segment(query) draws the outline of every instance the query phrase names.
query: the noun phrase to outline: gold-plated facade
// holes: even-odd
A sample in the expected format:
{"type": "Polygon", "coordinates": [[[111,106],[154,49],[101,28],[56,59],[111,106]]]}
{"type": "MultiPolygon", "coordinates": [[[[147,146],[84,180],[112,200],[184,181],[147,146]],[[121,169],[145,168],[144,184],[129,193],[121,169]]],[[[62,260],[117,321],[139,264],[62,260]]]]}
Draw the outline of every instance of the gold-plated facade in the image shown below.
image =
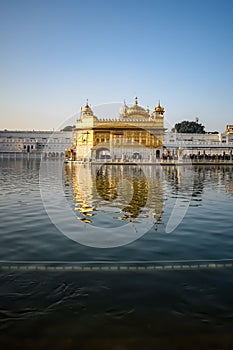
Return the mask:
{"type": "Polygon", "coordinates": [[[73,161],[90,162],[97,161],[103,159],[110,162],[152,161],[160,157],[163,145],[164,123],[164,108],[158,105],[150,115],[149,109],[145,109],[138,104],[138,99],[135,97],[135,103],[129,108],[124,101],[118,119],[102,119],[95,116],[87,101],[86,105],[80,111],[80,118],[76,120],[76,125],[74,141],[74,147],[66,150],[67,160],[73,161]]]}

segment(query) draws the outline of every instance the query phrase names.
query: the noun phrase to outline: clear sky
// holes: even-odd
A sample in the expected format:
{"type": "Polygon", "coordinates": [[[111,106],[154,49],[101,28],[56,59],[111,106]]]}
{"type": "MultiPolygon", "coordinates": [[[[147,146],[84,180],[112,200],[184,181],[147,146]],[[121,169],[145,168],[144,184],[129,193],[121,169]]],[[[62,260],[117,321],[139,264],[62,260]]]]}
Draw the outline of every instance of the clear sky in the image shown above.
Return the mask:
{"type": "Polygon", "coordinates": [[[194,120],[198,116],[201,123],[205,125],[207,131],[219,130],[224,131],[226,124],[233,124],[233,1],[220,0],[65,0],[0,0],[0,129],[54,129],[69,116],[75,114],[88,98],[92,106],[98,104],[124,101],[133,103],[134,97],[138,95],[139,104],[153,108],[160,99],[166,111],[167,126],[183,120],[194,120]]]}

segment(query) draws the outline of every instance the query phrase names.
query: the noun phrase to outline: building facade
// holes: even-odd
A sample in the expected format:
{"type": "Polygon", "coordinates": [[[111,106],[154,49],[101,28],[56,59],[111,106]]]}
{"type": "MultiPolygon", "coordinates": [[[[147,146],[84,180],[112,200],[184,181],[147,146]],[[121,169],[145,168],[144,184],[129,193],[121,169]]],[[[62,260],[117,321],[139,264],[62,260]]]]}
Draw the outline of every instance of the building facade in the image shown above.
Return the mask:
{"type": "Polygon", "coordinates": [[[125,102],[117,119],[102,119],[95,116],[87,101],[84,108],[80,112],[80,118],[76,121],[76,125],[74,139],[74,146],[67,150],[67,160],[72,161],[88,162],[97,161],[103,159],[108,159],[111,161],[122,161],[128,162],[133,160],[154,161],[160,158],[163,150],[164,120],[164,108],[158,105],[151,114],[149,110],[139,106],[137,98],[135,98],[135,102],[133,106],[129,108],[125,102]]]}
{"type": "Polygon", "coordinates": [[[184,158],[189,158],[212,159],[217,158],[229,160],[232,158],[233,144],[233,125],[227,125],[224,133],[208,133],[202,134],[186,133],[166,132],[164,135],[164,157],[173,159],[184,158]]]}
{"type": "Polygon", "coordinates": [[[65,149],[73,144],[73,132],[61,131],[14,131],[4,130],[0,132],[0,156],[10,156],[8,157],[17,156],[26,156],[34,157],[43,155],[45,157],[64,157],[65,153],[65,149]]]}
{"type": "Polygon", "coordinates": [[[96,117],[87,102],[85,106],[80,112],[80,117],[76,122],[76,128],[72,131],[20,131],[0,130],[0,157],[35,157],[56,158],[63,158],[66,154],[66,159],[70,161],[87,162],[93,162],[103,160],[113,162],[155,162],[167,160],[204,159],[217,160],[232,160],[233,146],[233,125],[227,125],[224,133],[204,133],[206,134],[179,133],[168,131],[164,128],[164,108],[158,104],[152,112],[139,106],[136,97],[134,105],[129,108],[124,102],[117,119],[103,119],[96,117]]]}

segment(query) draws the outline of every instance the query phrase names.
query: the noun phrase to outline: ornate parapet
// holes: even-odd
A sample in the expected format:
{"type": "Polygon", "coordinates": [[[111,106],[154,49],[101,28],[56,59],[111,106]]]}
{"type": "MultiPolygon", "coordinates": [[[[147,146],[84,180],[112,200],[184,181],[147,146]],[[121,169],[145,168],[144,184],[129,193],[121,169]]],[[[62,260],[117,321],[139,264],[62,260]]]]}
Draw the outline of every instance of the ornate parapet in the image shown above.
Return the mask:
{"type": "Polygon", "coordinates": [[[160,128],[160,129],[164,127],[163,119],[161,120],[136,119],[125,118],[125,119],[93,119],[90,118],[86,119],[78,120],[76,124],[76,130],[78,129],[93,128],[99,129],[100,128],[106,129],[107,127],[108,129],[115,128],[123,128],[127,127],[134,128],[144,128],[149,129],[160,128]]]}

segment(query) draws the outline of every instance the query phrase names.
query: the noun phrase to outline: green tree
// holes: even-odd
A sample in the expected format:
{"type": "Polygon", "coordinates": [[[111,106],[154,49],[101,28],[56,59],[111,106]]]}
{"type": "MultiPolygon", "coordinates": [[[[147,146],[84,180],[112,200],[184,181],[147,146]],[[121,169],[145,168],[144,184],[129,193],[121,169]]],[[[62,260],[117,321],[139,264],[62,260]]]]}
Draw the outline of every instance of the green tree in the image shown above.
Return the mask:
{"type": "Polygon", "coordinates": [[[203,134],[205,133],[204,128],[205,130],[205,126],[204,126],[200,123],[192,121],[183,121],[180,123],[176,123],[175,126],[175,130],[180,133],[198,133],[203,134]]]}
{"type": "Polygon", "coordinates": [[[70,126],[67,126],[60,130],[63,131],[71,131],[75,128],[74,124],[73,126],[69,125],[70,126]]]}

